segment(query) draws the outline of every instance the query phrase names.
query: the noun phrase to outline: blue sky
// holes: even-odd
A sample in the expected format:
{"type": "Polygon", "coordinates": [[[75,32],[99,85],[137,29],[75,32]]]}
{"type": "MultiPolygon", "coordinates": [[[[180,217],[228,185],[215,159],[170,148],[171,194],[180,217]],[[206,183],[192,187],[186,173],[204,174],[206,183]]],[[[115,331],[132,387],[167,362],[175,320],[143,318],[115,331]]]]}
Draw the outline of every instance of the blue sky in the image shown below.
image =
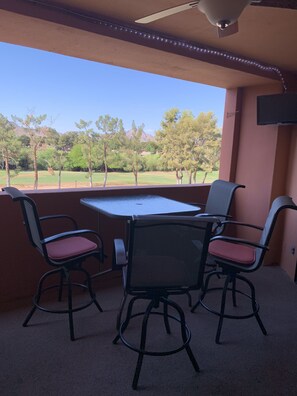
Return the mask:
{"type": "Polygon", "coordinates": [[[75,130],[75,123],[82,119],[89,121],[96,121],[100,115],[108,114],[122,119],[126,130],[130,130],[133,119],[140,126],[143,122],[145,132],[153,134],[155,130],[159,129],[164,112],[175,106],[181,110],[191,110],[196,117],[200,112],[213,111],[218,119],[218,127],[222,126],[224,108],[225,90],[218,88],[190,82],[93,62],[14,45],[0,43],[1,60],[0,65],[0,78],[1,96],[0,113],[9,118],[13,115],[23,117],[31,111],[36,115],[47,114],[50,125],[59,132],[75,130]]]}

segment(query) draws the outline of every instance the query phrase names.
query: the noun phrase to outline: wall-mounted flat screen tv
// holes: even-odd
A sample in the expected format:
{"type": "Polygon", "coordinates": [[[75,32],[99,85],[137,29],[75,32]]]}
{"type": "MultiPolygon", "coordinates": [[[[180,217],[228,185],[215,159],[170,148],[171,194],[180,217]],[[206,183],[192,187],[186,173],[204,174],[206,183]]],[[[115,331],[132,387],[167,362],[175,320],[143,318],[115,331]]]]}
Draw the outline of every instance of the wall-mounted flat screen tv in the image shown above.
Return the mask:
{"type": "Polygon", "coordinates": [[[257,96],[257,125],[266,125],[271,124],[288,125],[297,124],[297,93],[293,92],[288,93],[280,94],[257,96]]]}

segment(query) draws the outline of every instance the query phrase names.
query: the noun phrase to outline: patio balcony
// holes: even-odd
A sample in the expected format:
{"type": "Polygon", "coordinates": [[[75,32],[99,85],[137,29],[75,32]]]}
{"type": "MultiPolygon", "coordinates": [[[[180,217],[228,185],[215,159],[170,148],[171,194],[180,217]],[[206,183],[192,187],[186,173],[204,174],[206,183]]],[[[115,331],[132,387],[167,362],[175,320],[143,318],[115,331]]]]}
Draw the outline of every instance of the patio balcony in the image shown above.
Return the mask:
{"type": "MultiPolygon", "coordinates": [[[[74,318],[77,341],[69,341],[68,323],[64,315],[55,315],[37,311],[27,328],[21,327],[28,310],[39,278],[48,267],[40,256],[30,245],[23,225],[20,209],[5,193],[0,193],[0,212],[2,228],[1,260],[2,272],[0,279],[1,338],[0,379],[3,394],[28,395],[58,394],[87,395],[132,395],[131,383],[136,362],[136,354],[121,345],[113,345],[116,316],[122,296],[121,272],[113,272],[95,279],[94,286],[99,301],[103,308],[102,314],[94,306],[75,314],[74,318]]],[[[255,284],[261,317],[268,331],[268,336],[263,336],[254,319],[237,321],[225,320],[222,333],[222,345],[217,345],[214,340],[218,318],[200,307],[193,315],[184,296],[177,299],[184,308],[187,322],[192,332],[191,346],[201,368],[201,373],[195,373],[184,351],[169,357],[145,357],[138,388],[146,395],[226,395],[235,394],[246,395],[285,394],[289,396],[296,394],[296,378],[295,373],[297,340],[296,336],[297,320],[296,312],[297,292],[295,283],[280,266],[266,266],[250,276],[255,284]]],[[[80,199],[86,197],[143,194],[156,194],[185,202],[205,202],[210,185],[193,185],[189,186],[167,186],[118,188],[27,192],[36,202],[41,215],[59,213],[68,214],[76,218],[80,227],[96,229],[104,239],[107,259],[102,270],[110,267],[111,263],[113,237],[123,237],[126,223],[99,214],[80,204],[80,199]]],[[[160,343],[168,341],[157,323],[152,328],[152,338],[160,343]]],[[[90,272],[98,272],[98,262],[88,262],[90,272]]],[[[218,300],[216,294],[210,294],[211,303],[216,304],[218,300]]],[[[81,294],[76,294],[76,299],[84,298],[81,294]]],[[[236,216],[236,199],[233,212],[236,216]]],[[[194,301],[198,296],[193,292],[194,301]]]]}
{"type": "MultiPolygon", "coordinates": [[[[202,13],[180,13],[180,23],[176,23],[174,18],[164,18],[162,23],[170,23],[165,27],[159,26],[149,34],[133,21],[147,13],[146,3],[127,2],[127,7],[118,7],[115,3],[84,1],[76,8],[67,0],[62,0],[55,3],[13,0],[1,2],[0,10],[2,21],[0,32],[2,41],[123,67],[225,88],[226,92],[219,178],[246,185],[245,192],[240,191],[235,202],[235,216],[245,222],[263,225],[272,200],[278,195],[290,195],[297,203],[297,125],[257,125],[257,96],[296,90],[296,54],[292,54],[295,37],[295,10],[290,11],[265,8],[265,19],[268,15],[278,23],[272,23],[264,29],[259,7],[250,7],[255,16],[247,17],[246,26],[250,27],[252,22],[253,28],[249,35],[240,30],[232,39],[234,45],[225,47],[229,40],[216,39],[211,29],[201,27],[197,37],[196,27],[208,23],[202,13]],[[265,36],[264,41],[260,44],[256,38],[265,36]],[[273,37],[278,37],[278,51],[273,37]],[[188,23],[192,28],[184,30],[188,23]],[[169,35],[177,40],[168,40],[169,35]],[[255,17],[259,19],[256,27],[255,17]],[[281,36],[279,26],[282,22],[281,36]]],[[[101,195],[131,194],[149,192],[186,202],[205,201],[209,186],[182,186],[152,187],[86,190],[32,192],[41,214],[67,213],[75,217],[81,227],[96,229],[103,237],[108,257],[105,266],[110,266],[112,239],[116,236],[123,236],[124,224],[93,213],[79,204],[80,198],[101,195]]],[[[0,210],[2,230],[1,259],[3,271],[0,281],[0,304],[16,303],[32,295],[37,280],[45,267],[41,257],[29,246],[22,224],[20,211],[3,193],[0,197],[0,210]]],[[[296,233],[297,213],[283,214],[278,222],[267,258],[267,263],[280,265],[293,280],[297,279],[296,255],[297,243],[296,233]]],[[[156,1],[150,7],[159,7],[156,1]]],[[[244,234],[243,238],[255,235],[244,234]]]]}
{"type": "MultiPolygon", "coordinates": [[[[297,126],[271,125],[257,126],[257,96],[297,90],[297,58],[295,49],[296,31],[295,10],[276,10],[272,7],[251,7],[241,16],[240,29],[235,37],[217,40],[203,13],[189,12],[157,23],[147,31],[134,24],[135,19],[158,10],[158,2],[127,2],[126,7],[118,7],[118,2],[95,1],[76,2],[78,8],[72,8],[69,0],[51,1],[1,1],[1,38],[3,42],[32,47],[67,55],[225,88],[226,92],[220,171],[220,178],[247,185],[245,191],[240,191],[235,201],[235,215],[243,221],[262,225],[273,199],[279,195],[290,195],[297,203],[297,126]]],[[[121,345],[112,345],[116,314],[121,297],[120,273],[111,273],[95,280],[95,287],[104,310],[101,314],[91,307],[75,316],[78,340],[73,343],[69,342],[66,318],[40,313],[26,330],[21,325],[28,308],[38,280],[47,267],[40,256],[29,244],[22,222],[20,210],[3,192],[0,196],[1,239],[1,271],[0,284],[1,334],[0,373],[1,392],[6,395],[132,395],[131,384],[136,356],[121,345]]],[[[200,308],[196,314],[190,314],[185,298],[182,302],[192,334],[192,347],[202,369],[200,374],[195,374],[184,352],[170,358],[145,358],[139,384],[143,393],[150,395],[285,395],[296,396],[296,350],[297,345],[296,284],[297,213],[281,213],[265,264],[274,264],[252,274],[261,308],[261,316],[268,332],[268,337],[262,335],[255,320],[225,321],[222,334],[224,345],[216,345],[214,341],[217,318],[200,308]]],[[[80,227],[95,229],[103,236],[107,254],[106,267],[110,267],[113,237],[123,237],[125,227],[123,222],[100,216],[80,204],[80,198],[98,196],[143,193],[156,194],[186,202],[205,202],[209,186],[151,187],[28,192],[37,204],[41,214],[66,213],[76,218],[80,227]]],[[[90,271],[98,272],[97,264],[89,262],[90,271]]],[[[159,330],[156,326],[152,334],[158,339],[159,330]]]]}

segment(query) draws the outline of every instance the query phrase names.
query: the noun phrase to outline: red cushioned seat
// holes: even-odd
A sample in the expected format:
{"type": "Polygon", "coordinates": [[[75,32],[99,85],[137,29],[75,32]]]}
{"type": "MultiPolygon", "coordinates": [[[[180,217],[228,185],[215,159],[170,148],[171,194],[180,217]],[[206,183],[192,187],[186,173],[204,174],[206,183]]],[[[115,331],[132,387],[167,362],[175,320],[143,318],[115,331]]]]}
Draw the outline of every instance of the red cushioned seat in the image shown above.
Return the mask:
{"type": "Polygon", "coordinates": [[[249,246],[237,244],[225,241],[219,240],[213,240],[209,245],[209,252],[210,254],[223,259],[226,260],[235,262],[239,264],[246,265],[250,265],[254,263],[256,258],[255,253],[255,248],[249,246]]]}
{"type": "Polygon", "coordinates": [[[56,261],[63,260],[77,256],[82,255],[96,249],[97,247],[96,243],[93,242],[86,238],[82,237],[71,237],[64,239],[60,240],[47,244],[47,250],[49,258],[56,261]]]}

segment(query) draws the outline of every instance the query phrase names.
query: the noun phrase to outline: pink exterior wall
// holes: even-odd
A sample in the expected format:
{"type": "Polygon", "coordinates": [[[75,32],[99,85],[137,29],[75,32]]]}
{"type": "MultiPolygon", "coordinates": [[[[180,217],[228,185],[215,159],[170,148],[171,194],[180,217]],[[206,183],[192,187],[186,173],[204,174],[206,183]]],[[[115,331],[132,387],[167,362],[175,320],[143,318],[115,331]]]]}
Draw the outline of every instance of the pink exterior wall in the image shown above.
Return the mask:
{"type": "MultiPolygon", "coordinates": [[[[297,241],[297,213],[292,213],[288,214],[285,218],[284,231],[284,236],[282,249],[281,254],[281,265],[284,270],[288,273],[290,277],[296,280],[297,241]],[[292,249],[296,250],[295,254],[292,254],[292,249]]],[[[290,153],[287,159],[288,164],[288,168],[286,180],[286,188],[287,194],[294,198],[295,203],[297,203],[297,126],[292,127],[292,134],[290,142],[290,153]]]]}
{"type": "Polygon", "coordinates": [[[227,180],[234,182],[236,178],[236,173],[238,150],[240,131],[240,117],[242,110],[242,103],[243,89],[230,89],[226,91],[224,116],[223,131],[223,136],[220,164],[220,179],[227,180]]]}
{"type": "MultiPolygon", "coordinates": [[[[256,117],[256,99],[258,95],[270,94],[280,92],[280,87],[275,84],[271,86],[251,87],[238,90],[228,90],[226,97],[220,177],[226,178],[230,175],[235,175],[233,181],[247,185],[246,189],[237,192],[235,201],[236,217],[240,220],[259,225],[264,225],[272,200],[278,195],[290,195],[297,203],[297,152],[295,132],[297,127],[270,125],[258,127],[256,117]],[[228,115],[233,114],[234,120],[228,119],[228,115]],[[238,147],[237,151],[232,148],[238,147]],[[233,169],[228,169],[232,165],[233,169]]],[[[291,210],[281,214],[270,245],[270,249],[265,260],[266,264],[281,264],[292,277],[295,275],[296,259],[291,253],[291,246],[296,245],[296,213],[291,210]]],[[[241,231],[241,236],[251,238],[258,239],[258,232],[245,229],[241,231]]]]}

